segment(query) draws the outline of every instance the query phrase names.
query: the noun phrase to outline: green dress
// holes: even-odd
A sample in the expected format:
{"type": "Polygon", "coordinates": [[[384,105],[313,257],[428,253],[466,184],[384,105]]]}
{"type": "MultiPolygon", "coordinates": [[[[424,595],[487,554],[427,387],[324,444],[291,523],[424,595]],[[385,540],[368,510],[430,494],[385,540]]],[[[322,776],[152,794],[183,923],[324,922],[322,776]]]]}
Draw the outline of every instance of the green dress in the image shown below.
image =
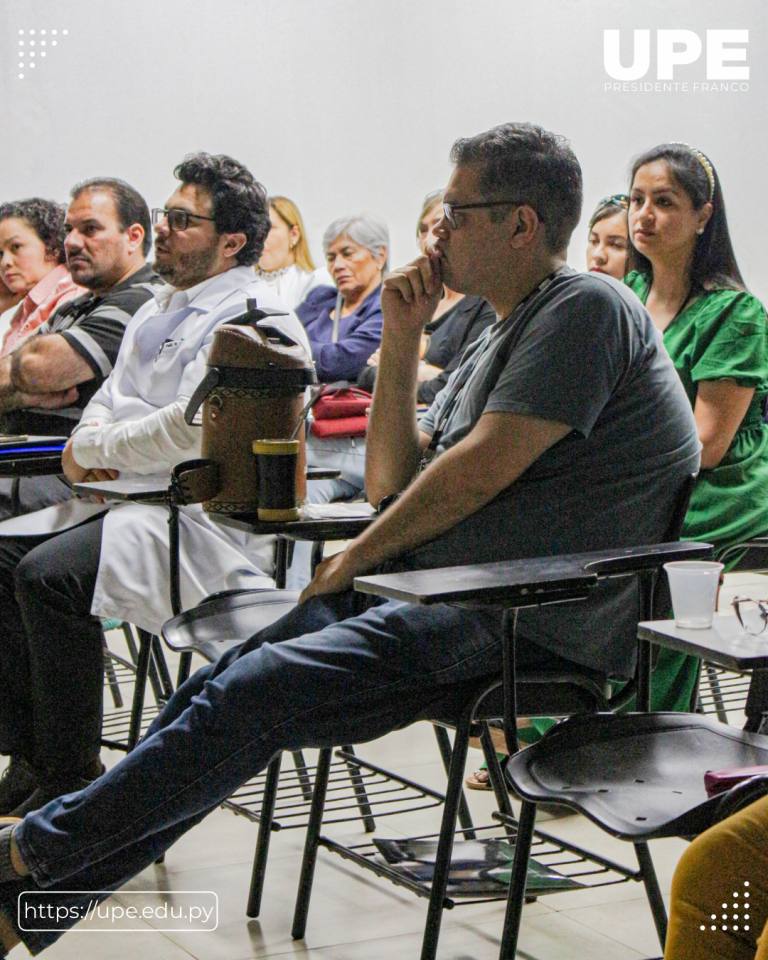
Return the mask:
{"type": "MultiPolygon", "coordinates": [[[[663,339],[691,403],[695,405],[699,380],[731,379],[738,385],[755,389],[751,403],[724,457],[715,468],[701,471],[693,491],[689,509],[685,519],[682,539],[714,543],[717,552],[727,546],[768,533],[768,426],[762,422],[763,403],[768,389],[768,320],[761,302],[750,293],[720,288],[705,292],[694,299],[665,329],[663,339]]],[[[663,650],[653,673],[653,709],[687,710],[695,676],[695,659],[663,650]]],[[[636,271],[624,280],[645,304],[651,284],[636,271]]]]}

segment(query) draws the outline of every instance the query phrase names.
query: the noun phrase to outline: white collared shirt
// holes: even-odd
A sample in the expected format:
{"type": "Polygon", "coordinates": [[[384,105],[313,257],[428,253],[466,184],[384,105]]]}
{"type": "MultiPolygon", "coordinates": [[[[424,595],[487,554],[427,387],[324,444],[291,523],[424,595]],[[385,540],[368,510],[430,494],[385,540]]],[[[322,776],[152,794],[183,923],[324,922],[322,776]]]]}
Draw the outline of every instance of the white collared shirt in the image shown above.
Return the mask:
{"type": "Polygon", "coordinates": [[[254,273],[251,267],[241,266],[229,270],[182,292],[168,285],[170,297],[164,287],[138,311],[127,327],[113,371],[90,402],[73,434],[73,453],[78,464],[84,468],[117,469],[125,476],[168,473],[179,462],[200,456],[201,428],[187,425],[183,417],[189,399],[205,374],[207,357],[216,327],[244,313],[247,299],[254,298],[259,306],[285,311],[286,316],[270,317],[267,324],[277,327],[304,347],[309,357],[312,353],[301,323],[254,273]]]}
{"type": "Polygon", "coordinates": [[[158,313],[167,313],[182,309],[187,306],[207,287],[221,275],[216,275],[200,282],[194,286],[185,290],[180,290],[169,283],[164,284],[153,296],[159,307],[158,313]]]}

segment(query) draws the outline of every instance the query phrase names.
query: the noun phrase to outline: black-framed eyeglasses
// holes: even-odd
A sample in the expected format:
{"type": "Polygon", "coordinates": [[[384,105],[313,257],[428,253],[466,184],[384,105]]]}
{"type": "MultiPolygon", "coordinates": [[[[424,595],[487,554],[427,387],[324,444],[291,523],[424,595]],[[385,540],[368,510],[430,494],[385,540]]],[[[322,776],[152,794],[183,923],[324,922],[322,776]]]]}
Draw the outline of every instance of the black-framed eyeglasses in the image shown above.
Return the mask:
{"type": "Polygon", "coordinates": [[[626,194],[615,194],[604,197],[600,200],[597,205],[599,207],[610,204],[620,205],[628,209],[630,202],[630,196],[626,194]]]}
{"type": "Polygon", "coordinates": [[[751,635],[757,636],[763,633],[768,625],[768,601],[754,600],[744,597],[736,596],[732,601],[733,608],[739,622],[744,630],[751,635]],[[755,619],[756,614],[759,619],[756,623],[755,619]]]}
{"type": "MultiPolygon", "coordinates": [[[[487,208],[508,205],[516,205],[520,206],[529,203],[524,200],[502,200],[482,202],[458,203],[442,202],[443,215],[453,230],[458,226],[455,219],[455,212],[461,210],[487,208]]],[[[537,212],[537,215],[543,223],[543,219],[537,212]]]]}
{"type": "Polygon", "coordinates": [[[191,218],[199,219],[214,222],[214,218],[196,214],[181,208],[173,208],[169,209],[157,208],[152,208],[152,222],[155,226],[167,218],[168,226],[171,231],[182,232],[189,228],[191,218]]]}

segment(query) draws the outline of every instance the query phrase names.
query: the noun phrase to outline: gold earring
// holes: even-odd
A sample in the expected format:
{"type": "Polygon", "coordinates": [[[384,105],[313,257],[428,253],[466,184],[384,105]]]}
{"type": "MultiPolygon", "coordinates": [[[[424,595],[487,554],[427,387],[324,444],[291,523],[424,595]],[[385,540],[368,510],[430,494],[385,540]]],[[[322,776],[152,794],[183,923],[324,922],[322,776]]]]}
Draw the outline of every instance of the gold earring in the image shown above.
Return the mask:
{"type": "Polygon", "coordinates": [[[293,242],[289,244],[289,251],[292,252],[295,248],[297,243],[293,242]]]}

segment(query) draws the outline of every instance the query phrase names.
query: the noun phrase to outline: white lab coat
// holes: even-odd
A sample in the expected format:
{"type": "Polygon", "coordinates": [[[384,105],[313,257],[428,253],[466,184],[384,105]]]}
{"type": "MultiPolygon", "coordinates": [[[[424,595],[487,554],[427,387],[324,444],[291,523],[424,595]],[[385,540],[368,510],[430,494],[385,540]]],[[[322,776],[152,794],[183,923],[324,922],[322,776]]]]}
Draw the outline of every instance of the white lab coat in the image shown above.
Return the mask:
{"type": "MultiPolygon", "coordinates": [[[[169,304],[167,287],[138,311],[126,330],[114,370],[86,408],[74,435],[73,452],[81,466],[120,469],[121,477],[159,475],[166,477],[175,464],[200,456],[201,428],[187,426],[182,418],[187,401],[205,374],[206,360],[216,326],[244,312],[246,299],[254,297],[260,307],[288,309],[248,267],[237,267],[189,291],[189,304],[176,292],[169,304]],[[170,312],[159,312],[166,303],[170,312]]],[[[112,507],[104,519],[100,561],[91,612],[102,617],[118,617],[156,634],[171,615],[169,589],[168,511],[164,508],[123,502],[112,507]]],[[[180,578],[182,605],[186,610],[220,589],[273,586],[274,537],[255,536],[216,524],[197,504],[180,510],[180,578]]],[[[278,327],[312,354],[302,326],[293,313],[268,319],[262,323],[278,327]]]]}

